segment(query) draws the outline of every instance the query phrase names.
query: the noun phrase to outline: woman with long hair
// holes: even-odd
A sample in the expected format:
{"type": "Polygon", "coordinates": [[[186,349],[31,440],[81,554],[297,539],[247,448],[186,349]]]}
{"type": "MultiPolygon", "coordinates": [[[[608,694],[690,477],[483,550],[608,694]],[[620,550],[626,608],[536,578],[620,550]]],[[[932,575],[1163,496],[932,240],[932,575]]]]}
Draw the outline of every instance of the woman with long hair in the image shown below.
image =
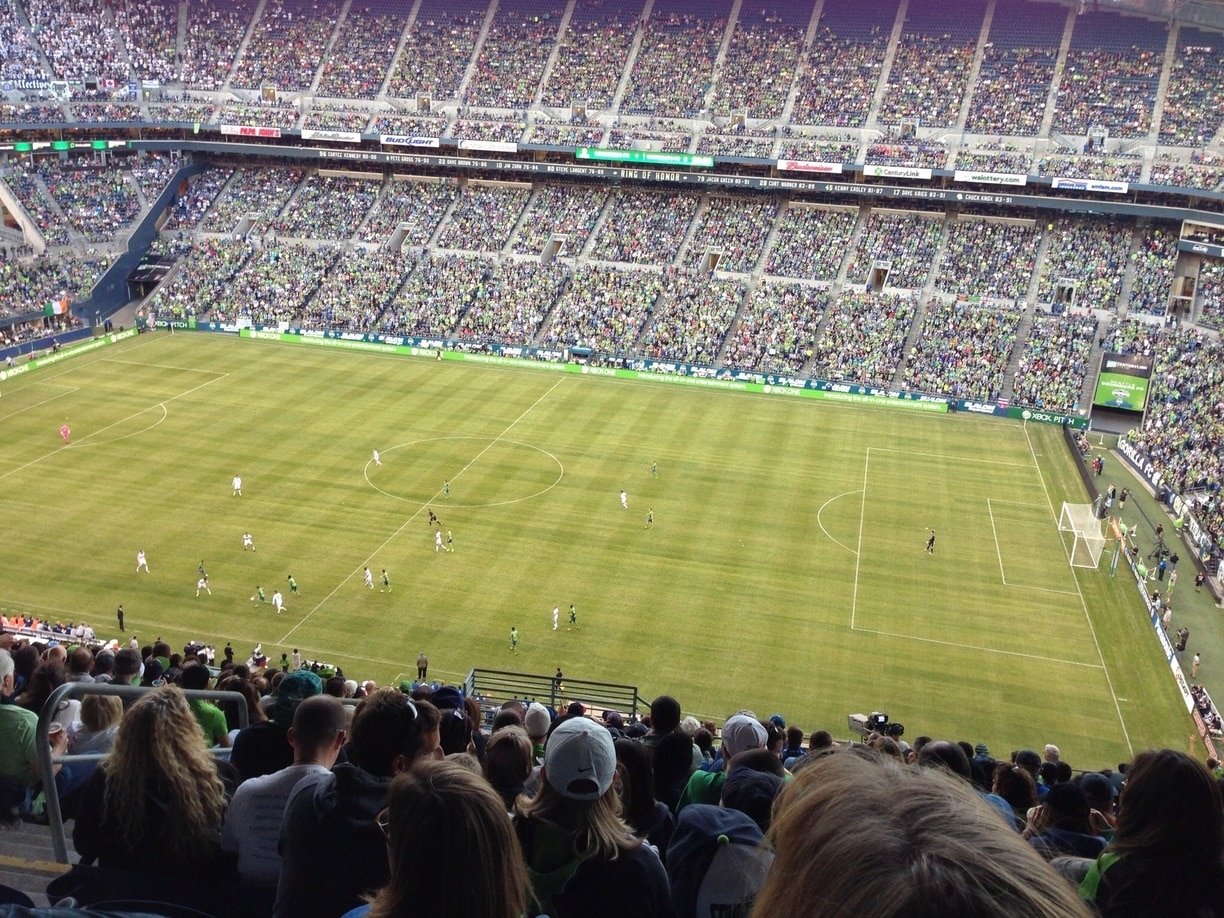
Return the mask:
{"type": "Polygon", "coordinates": [[[1224,805],[1219,784],[1205,766],[1187,754],[1163,748],[1138,754],[1127,770],[1114,837],[1090,869],[1079,890],[1107,918],[1114,916],[1180,915],[1213,916],[1224,914],[1220,896],[1224,886],[1224,805]]]}
{"type": "Polygon", "coordinates": [[[612,737],[606,728],[584,717],[570,717],[554,728],[547,741],[539,791],[534,798],[520,797],[516,803],[515,830],[523,849],[537,910],[553,918],[587,918],[672,915],[668,878],[656,850],[635,836],[621,817],[621,803],[617,785],[617,762],[612,737]]]}
{"type": "Polygon", "coordinates": [[[99,866],[182,876],[217,878],[221,869],[220,836],[228,795],[222,772],[231,780],[229,791],[236,783],[233,768],[209,755],[202,735],[182,692],[169,684],[144,694],[124,713],[109,756],[85,784],[73,834],[74,846],[85,864],[96,861],[99,866]]]}
{"type": "Polygon", "coordinates": [[[619,739],[614,741],[617,763],[617,770],[620,780],[623,817],[637,837],[645,839],[658,849],[662,860],[675,827],[675,821],[669,808],[655,797],[650,754],[644,744],[628,739],[619,739]]]}
{"type": "Polygon", "coordinates": [[[521,852],[503,803],[486,781],[472,770],[454,762],[430,760],[394,777],[388,791],[388,805],[376,819],[386,838],[391,869],[390,882],[365,905],[350,912],[344,917],[395,918],[406,915],[427,915],[433,918],[523,918],[528,898],[529,884],[521,852]]]}

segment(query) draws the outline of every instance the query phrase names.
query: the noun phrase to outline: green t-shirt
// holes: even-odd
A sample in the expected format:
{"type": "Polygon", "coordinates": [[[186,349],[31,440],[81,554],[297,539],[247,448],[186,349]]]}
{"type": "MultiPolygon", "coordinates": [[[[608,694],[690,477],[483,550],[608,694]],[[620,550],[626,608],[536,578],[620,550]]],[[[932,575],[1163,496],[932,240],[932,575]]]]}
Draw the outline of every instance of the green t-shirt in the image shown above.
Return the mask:
{"type": "Polygon", "coordinates": [[[214,746],[220,744],[228,733],[228,726],[226,718],[220,708],[210,702],[200,699],[194,699],[188,702],[209,746],[214,746]]]}

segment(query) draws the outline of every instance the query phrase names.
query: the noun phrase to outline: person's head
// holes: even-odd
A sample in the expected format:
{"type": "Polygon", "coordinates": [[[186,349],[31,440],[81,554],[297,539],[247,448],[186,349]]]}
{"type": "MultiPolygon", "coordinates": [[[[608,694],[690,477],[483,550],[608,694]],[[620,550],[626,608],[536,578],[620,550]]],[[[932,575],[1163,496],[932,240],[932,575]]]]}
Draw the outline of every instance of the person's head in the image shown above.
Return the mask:
{"type": "Polygon", "coordinates": [[[320,695],[323,691],[323,682],[317,674],[307,670],[299,670],[283,676],[277,686],[275,702],[271,706],[269,719],[279,726],[287,729],[293,725],[296,708],[306,699],[320,695]]]}
{"type": "Polygon", "coordinates": [[[1059,747],[1053,744],[1045,744],[1043,752],[1045,762],[1057,763],[1061,760],[1059,747]]]}
{"type": "Polygon", "coordinates": [[[516,790],[520,789],[531,775],[534,766],[533,745],[524,728],[517,725],[510,725],[494,732],[487,745],[483,763],[485,777],[494,788],[516,790]]]}
{"type": "Polygon", "coordinates": [[[50,696],[54,689],[64,684],[67,680],[67,670],[62,662],[44,662],[34,671],[27,688],[19,698],[19,703],[28,709],[36,712],[40,712],[44,704],[50,696]]]}
{"type": "Polygon", "coordinates": [[[93,661],[92,673],[96,676],[113,676],[114,670],[115,654],[110,651],[102,651],[96,655],[93,661]]]}
{"type": "Polygon", "coordinates": [[[13,657],[7,649],[0,649],[0,695],[8,695],[12,693],[14,684],[15,665],[13,657]]]}
{"type": "Polygon", "coordinates": [[[787,914],[900,916],[935,913],[950,918],[1017,918],[1086,918],[1091,914],[1074,889],[1015,832],[1007,829],[973,790],[938,768],[912,768],[871,754],[821,756],[796,774],[775,805],[770,835],[775,861],[751,914],[757,918],[787,914]]]}
{"type": "Polygon", "coordinates": [[[439,732],[440,718],[438,710],[427,701],[414,701],[395,688],[382,688],[359,702],[352,718],[348,748],[350,760],[363,770],[378,777],[389,777],[410,768],[421,759],[442,757],[439,732]]]}
{"type": "Polygon", "coordinates": [[[812,752],[833,748],[834,744],[832,736],[828,731],[822,730],[817,730],[812,733],[809,739],[809,751],[812,752]]]}
{"type": "Polygon", "coordinates": [[[650,712],[651,728],[652,732],[660,734],[675,732],[679,727],[681,719],[681,710],[679,701],[670,695],[661,695],[651,703],[650,712]]]}
{"type": "Polygon", "coordinates": [[[141,666],[141,659],[137,650],[128,647],[117,651],[114,656],[114,683],[119,684],[137,684],[141,666]]]}
{"type": "Polygon", "coordinates": [[[472,743],[473,734],[476,728],[475,724],[468,715],[465,707],[458,707],[441,711],[440,732],[440,742],[444,755],[449,755],[468,751],[472,743]]]}
{"type": "Polygon", "coordinates": [[[85,728],[92,732],[96,733],[118,723],[123,713],[122,701],[119,697],[95,694],[88,694],[81,700],[80,719],[85,728]]]}
{"type": "Polygon", "coordinates": [[[652,760],[655,788],[660,789],[684,784],[695,769],[693,750],[694,744],[681,733],[665,735],[655,748],[652,760]]]}
{"type": "Polygon", "coordinates": [[[527,910],[530,885],[521,848],[501,799],[481,777],[461,765],[445,761],[428,761],[396,776],[389,787],[387,808],[377,819],[386,836],[391,873],[390,883],[371,900],[370,918],[388,918],[408,914],[430,915],[436,918],[466,918],[476,914],[492,918],[520,918],[527,910]]]}
{"type": "Polygon", "coordinates": [[[298,704],[294,713],[293,724],[287,735],[289,743],[293,746],[295,763],[319,763],[329,768],[334,764],[339,752],[345,741],[348,721],[344,706],[339,700],[327,695],[316,695],[304,699],[298,704]]]}
{"type": "Polygon", "coordinates": [[[524,717],[523,723],[529,737],[536,743],[542,743],[547,735],[552,722],[547,708],[538,702],[534,702],[529,705],[524,717]]]}
{"type": "Polygon", "coordinates": [[[1090,807],[1081,787],[1073,783],[1065,783],[1052,786],[1041,804],[1045,824],[1049,827],[1084,834],[1091,834],[1090,818],[1090,807]]]}
{"type": "Polygon", "coordinates": [[[153,689],[137,699],[123,715],[110,754],[101,766],[107,775],[103,817],[120,837],[131,838],[154,835],[179,864],[208,857],[217,849],[226,801],[225,790],[201,732],[180,688],[168,685],[153,689]],[[156,802],[149,794],[150,787],[160,789],[156,802]]]}
{"type": "Polygon", "coordinates": [[[86,647],[78,646],[72,650],[68,658],[68,671],[73,676],[89,675],[93,667],[94,659],[93,653],[86,647]]]}
{"type": "Polygon", "coordinates": [[[190,690],[202,690],[207,689],[211,678],[208,668],[204,664],[194,663],[186,665],[182,670],[180,676],[180,684],[182,688],[190,690]]]}
{"type": "Polygon", "coordinates": [[[923,745],[917,755],[917,765],[931,767],[941,767],[969,782],[972,777],[972,769],[969,760],[959,745],[950,741],[942,740],[931,740],[923,745]]]}
{"type": "Polygon", "coordinates": [[[655,801],[651,754],[641,742],[622,738],[614,741],[614,747],[620,781],[623,808],[627,821],[640,828],[654,819],[655,801]]]}
{"type": "Polygon", "coordinates": [[[499,731],[507,727],[514,726],[522,727],[523,723],[522,718],[517,709],[515,709],[502,708],[495,716],[491,725],[491,731],[494,735],[499,731]]]}
{"type": "Polygon", "coordinates": [[[1183,869],[1205,869],[1206,865],[1218,865],[1224,849],[1224,807],[1219,786],[1211,773],[1196,759],[1175,750],[1164,749],[1143,752],[1136,756],[1127,771],[1127,780],[1119,799],[1119,809],[1114,837],[1109,849],[1120,854],[1139,854],[1152,859],[1177,862],[1183,869]]]}
{"type": "Polygon", "coordinates": [[[793,725],[786,728],[786,744],[787,748],[792,750],[799,749],[802,745],[804,737],[803,730],[793,725]]]}
{"type": "Polygon", "coordinates": [[[722,757],[726,762],[738,753],[755,748],[764,748],[768,737],[766,729],[756,718],[746,714],[735,714],[725,722],[722,732],[722,757]]]}
{"type": "Polygon", "coordinates": [[[1091,808],[1110,815],[1114,809],[1116,793],[1112,784],[1106,776],[1100,773],[1093,772],[1083,775],[1080,779],[1079,784],[1091,808]]]}
{"type": "Polygon", "coordinates": [[[1035,805],[1037,799],[1035,782],[1030,772],[1020,766],[1005,762],[999,762],[994,770],[992,788],[993,793],[1001,797],[1017,812],[1023,812],[1035,805]]]}
{"type": "MultiPolygon", "coordinates": [[[[771,821],[772,805],[783,784],[782,775],[766,770],[760,770],[750,767],[733,767],[727,776],[722,788],[720,803],[724,808],[738,810],[751,818],[763,832],[768,831],[771,821]]],[[[777,760],[764,749],[740,754],[733,760],[733,764],[745,756],[755,755],[759,752],[777,760]]]]}
{"type": "Polygon", "coordinates": [[[616,755],[613,739],[605,727],[586,718],[571,718],[563,721],[553,730],[547,741],[540,787],[535,797],[529,799],[520,796],[515,805],[516,812],[524,819],[549,822],[569,832],[575,851],[593,850],[594,856],[612,859],[621,851],[638,845],[625,822],[620,819],[621,801],[616,789],[616,755]]]}
{"type": "Polygon", "coordinates": [[[729,777],[734,771],[742,769],[762,772],[774,775],[780,778],[785,774],[785,770],[779,758],[767,749],[758,748],[746,750],[735,755],[727,762],[725,769],[729,777]]]}

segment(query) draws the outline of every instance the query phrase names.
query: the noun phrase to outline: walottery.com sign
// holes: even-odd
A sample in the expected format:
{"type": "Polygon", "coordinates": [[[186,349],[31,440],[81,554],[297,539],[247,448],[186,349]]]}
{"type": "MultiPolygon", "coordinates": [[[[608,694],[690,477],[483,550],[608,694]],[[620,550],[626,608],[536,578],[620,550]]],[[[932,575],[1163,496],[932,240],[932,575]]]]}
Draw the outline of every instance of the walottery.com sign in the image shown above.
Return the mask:
{"type": "Polygon", "coordinates": [[[1105,353],[1102,357],[1101,367],[1093,403],[1098,406],[1130,411],[1141,412],[1145,409],[1153,363],[1150,357],[1132,354],[1105,353]]]}
{"type": "Polygon", "coordinates": [[[69,359],[75,358],[137,335],[137,329],[128,329],[104,335],[76,345],[54,352],[49,351],[43,356],[17,363],[10,367],[0,369],[0,381],[12,379],[19,375],[69,359]]]}

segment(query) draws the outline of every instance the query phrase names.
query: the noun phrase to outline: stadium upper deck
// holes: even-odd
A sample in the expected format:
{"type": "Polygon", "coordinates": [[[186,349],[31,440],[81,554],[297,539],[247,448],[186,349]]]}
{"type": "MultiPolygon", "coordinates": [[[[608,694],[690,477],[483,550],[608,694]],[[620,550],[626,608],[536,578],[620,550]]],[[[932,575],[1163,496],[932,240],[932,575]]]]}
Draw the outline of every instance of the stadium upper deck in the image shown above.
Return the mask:
{"type": "Polygon", "coordinates": [[[423,135],[456,139],[458,120],[502,122],[501,130],[484,132],[500,143],[614,143],[764,159],[778,157],[796,132],[820,137],[836,129],[850,162],[864,162],[874,143],[905,134],[939,149],[891,154],[889,162],[941,168],[964,148],[1000,137],[1027,147],[1034,170],[1052,150],[1081,152],[1094,136],[1094,154],[1138,155],[1145,174],[1152,159],[1196,168],[1157,171],[1157,178],[1219,185],[1218,155],[1224,129],[1224,58],[1221,33],[1141,16],[1027,0],[888,0],[866,6],[847,0],[794,0],[771,8],[720,0],[419,0],[405,5],[382,0],[271,0],[256,2],[125,0],[107,6],[84,0],[8,0],[0,8],[1,127],[90,122],[265,126],[287,131],[334,129],[375,136],[397,117],[428,116],[423,135]],[[538,130],[538,125],[573,122],[581,131],[538,130]],[[319,109],[344,109],[345,118],[319,118],[319,109]]]}

